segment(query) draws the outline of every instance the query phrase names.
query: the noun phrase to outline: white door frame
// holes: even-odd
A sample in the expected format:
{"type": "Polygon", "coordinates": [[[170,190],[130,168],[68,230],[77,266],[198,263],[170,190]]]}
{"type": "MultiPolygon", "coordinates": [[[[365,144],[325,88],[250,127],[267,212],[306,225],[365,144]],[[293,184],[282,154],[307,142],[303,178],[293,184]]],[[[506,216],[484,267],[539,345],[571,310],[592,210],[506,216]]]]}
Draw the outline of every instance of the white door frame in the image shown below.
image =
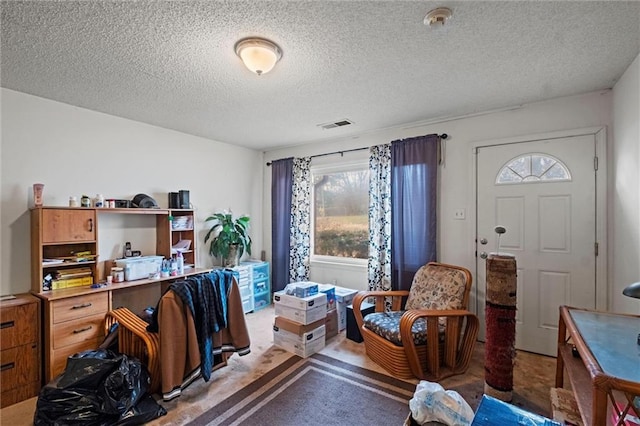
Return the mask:
{"type": "MultiPolygon", "coordinates": [[[[478,188],[476,159],[478,148],[516,143],[565,138],[576,136],[593,135],[596,143],[597,168],[596,173],[596,237],[598,244],[598,255],[596,259],[596,309],[604,311],[608,309],[609,303],[608,273],[607,214],[607,146],[606,127],[601,126],[560,131],[497,139],[479,141],[471,144],[472,150],[470,158],[472,173],[473,189],[469,203],[473,207],[470,211],[470,220],[473,225],[473,235],[468,247],[472,256],[476,250],[476,240],[478,233],[478,227],[476,210],[478,188]]],[[[474,269],[473,273],[475,283],[474,288],[475,310],[476,314],[485,306],[479,306],[477,278],[477,258],[473,256],[474,269]]],[[[472,311],[474,306],[469,306],[472,311]]]]}

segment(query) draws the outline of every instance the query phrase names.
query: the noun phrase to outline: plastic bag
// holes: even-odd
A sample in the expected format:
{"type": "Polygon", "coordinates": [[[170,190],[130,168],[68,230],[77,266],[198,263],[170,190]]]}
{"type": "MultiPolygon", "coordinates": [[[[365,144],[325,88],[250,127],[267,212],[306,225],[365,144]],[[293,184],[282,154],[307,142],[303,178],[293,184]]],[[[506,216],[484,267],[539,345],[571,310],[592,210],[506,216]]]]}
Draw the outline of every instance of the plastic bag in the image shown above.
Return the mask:
{"type": "Polygon", "coordinates": [[[457,392],[450,390],[445,391],[443,387],[437,383],[426,381],[420,381],[416,388],[413,398],[409,402],[409,406],[414,420],[421,425],[434,421],[443,423],[450,426],[467,426],[472,423],[474,416],[474,412],[467,402],[457,392]]]}
{"type": "Polygon", "coordinates": [[[166,410],[152,399],[146,398],[150,382],[149,374],[140,361],[122,354],[117,355],[110,351],[100,349],[78,353],[68,358],[65,371],[41,389],[38,397],[34,419],[34,425],[63,425],[76,424],[101,426],[118,424],[125,425],[142,424],[167,413],[166,410]]]}

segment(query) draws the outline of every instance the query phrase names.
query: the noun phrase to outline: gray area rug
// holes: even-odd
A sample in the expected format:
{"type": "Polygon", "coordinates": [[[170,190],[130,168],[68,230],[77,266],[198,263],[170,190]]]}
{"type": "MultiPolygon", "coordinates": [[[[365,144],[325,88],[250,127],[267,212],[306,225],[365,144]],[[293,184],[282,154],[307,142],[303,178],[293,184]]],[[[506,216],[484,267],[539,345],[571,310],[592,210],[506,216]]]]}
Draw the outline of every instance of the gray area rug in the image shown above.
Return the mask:
{"type": "Polygon", "coordinates": [[[312,357],[304,359],[294,356],[249,385],[207,411],[191,422],[191,426],[216,425],[365,425],[402,425],[409,414],[408,402],[415,392],[415,385],[315,353],[312,357]]]}

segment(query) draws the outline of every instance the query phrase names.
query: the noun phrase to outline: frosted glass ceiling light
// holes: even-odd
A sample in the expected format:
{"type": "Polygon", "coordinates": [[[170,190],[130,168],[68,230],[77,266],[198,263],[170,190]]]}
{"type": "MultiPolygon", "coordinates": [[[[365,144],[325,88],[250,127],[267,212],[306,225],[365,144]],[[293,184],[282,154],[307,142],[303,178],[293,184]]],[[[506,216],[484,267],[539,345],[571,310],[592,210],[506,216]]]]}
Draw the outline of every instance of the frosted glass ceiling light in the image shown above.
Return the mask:
{"type": "Polygon", "coordinates": [[[448,20],[452,17],[452,12],[449,8],[441,7],[432,10],[428,12],[424,19],[424,24],[432,28],[436,28],[443,27],[448,20]]]}
{"type": "Polygon", "coordinates": [[[276,44],[268,40],[259,38],[249,38],[238,41],[235,47],[236,54],[240,57],[247,68],[258,75],[264,74],[270,71],[280,59],[282,56],[282,51],[276,44]]]}

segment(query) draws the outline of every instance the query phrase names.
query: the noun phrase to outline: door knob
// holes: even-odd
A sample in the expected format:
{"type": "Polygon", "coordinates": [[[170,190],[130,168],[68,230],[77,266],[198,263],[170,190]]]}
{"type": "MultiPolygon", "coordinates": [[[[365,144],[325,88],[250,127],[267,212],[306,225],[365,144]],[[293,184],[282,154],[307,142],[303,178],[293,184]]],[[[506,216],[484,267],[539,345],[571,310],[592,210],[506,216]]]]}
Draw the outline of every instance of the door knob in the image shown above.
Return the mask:
{"type": "Polygon", "coordinates": [[[483,251],[483,252],[480,253],[480,257],[483,259],[485,259],[489,256],[488,255],[487,253],[483,251]]]}
{"type": "Polygon", "coordinates": [[[486,245],[488,242],[489,241],[485,238],[482,238],[481,237],[480,242],[482,245],[486,245]]]}

